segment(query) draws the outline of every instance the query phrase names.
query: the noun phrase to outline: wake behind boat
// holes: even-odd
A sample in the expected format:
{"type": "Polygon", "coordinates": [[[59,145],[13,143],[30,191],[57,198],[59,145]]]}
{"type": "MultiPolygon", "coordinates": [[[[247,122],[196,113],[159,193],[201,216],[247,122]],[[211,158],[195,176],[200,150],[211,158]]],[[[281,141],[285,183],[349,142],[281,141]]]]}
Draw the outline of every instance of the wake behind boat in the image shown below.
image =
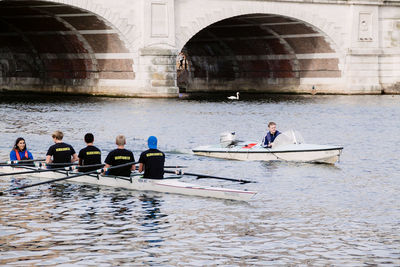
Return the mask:
{"type": "Polygon", "coordinates": [[[208,145],[196,147],[192,150],[195,155],[206,156],[227,159],[250,161],[285,161],[308,162],[324,163],[333,164],[339,160],[343,147],[337,146],[310,144],[304,143],[304,140],[298,132],[292,130],[280,134],[276,138],[272,147],[273,148],[265,148],[261,146],[261,143],[248,141],[236,141],[234,132],[225,133],[221,134],[220,143],[219,145],[208,145]]]}
{"type": "MultiPolygon", "coordinates": [[[[126,177],[116,176],[104,176],[93,174],[76,177],[65,181],[69,182],[89,184],[114,187],[123,188],[131,190],[160,192],[196,196],[216,198],[243,201],[248,201],[258,192],[243,190],[206,186],[205,186],[178,181],[182,176],[172,176],[161,179],[148,179],[137,176],[126,177]]],[[[42,181],[48,181],[53,179],[65,177],[68,173],[59,171],[57,172],[49,171],[51,172],[41,172],[26,174],[30,177],[38,179],[42,181]]],[[[0,173],[16,173],[26,171],[26,168],[7,166],[0,166],[0,173]]],[[[69,173],[72,175],[76,173],[69,173]]]]}

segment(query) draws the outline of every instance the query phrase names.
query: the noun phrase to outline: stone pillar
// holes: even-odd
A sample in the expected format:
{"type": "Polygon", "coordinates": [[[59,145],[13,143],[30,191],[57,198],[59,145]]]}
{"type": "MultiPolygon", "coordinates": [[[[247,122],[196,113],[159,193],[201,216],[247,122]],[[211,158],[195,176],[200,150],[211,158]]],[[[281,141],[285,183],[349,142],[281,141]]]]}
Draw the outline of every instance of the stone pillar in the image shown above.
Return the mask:
{"type": "Polygon", "coordinates": [[[178,89],[176,81],[176,63],[177,51],[172,49],[150,48],[143,48],[139,50],[140,64],[139,69],[140,74],[139,76],[141,81],[142,87],[140,95],[146,97],[178,97],[178,89]]]}
{"type": "Polygon", "coordinates": [[[142,46],[139,50],[138,57],[138,75],[137,79],[140,84],[142,95],[148,97],[178,97],[178,88],[176,82],[176,63],[177,51],[175,47],[175,27],[174,4],[174,0],[142,0],[143,16],[143,26],[142,46]]]}
{"type": "Polygon", "coordinates": [[[351,94],[364,93],[380,94],[381,90],[379,64],[379,57],[383,54],[379,40],[379,7],[375,5],[352,5],[351,10],[352,22],[351,37],[349,41],[349,48],[347,52],[345,70],[347,83],[347,92],[351,94]]]}

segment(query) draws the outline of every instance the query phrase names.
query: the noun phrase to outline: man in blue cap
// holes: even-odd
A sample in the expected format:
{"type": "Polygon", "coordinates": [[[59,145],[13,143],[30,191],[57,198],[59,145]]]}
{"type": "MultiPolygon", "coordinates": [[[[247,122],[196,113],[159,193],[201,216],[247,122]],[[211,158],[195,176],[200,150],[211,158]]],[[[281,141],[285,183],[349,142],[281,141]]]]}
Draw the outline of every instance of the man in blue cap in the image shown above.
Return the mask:
{"type": "Polygon", "coordinates": [[[165,154],[157,149],[157,138],[154,136],[150,136],[148,139],[148,145],[149,149],[141,153],[139,161],[139,172],[142,172],[144,169],[144,178],[157,179],[162,179],[164,174],[165,154]]]}

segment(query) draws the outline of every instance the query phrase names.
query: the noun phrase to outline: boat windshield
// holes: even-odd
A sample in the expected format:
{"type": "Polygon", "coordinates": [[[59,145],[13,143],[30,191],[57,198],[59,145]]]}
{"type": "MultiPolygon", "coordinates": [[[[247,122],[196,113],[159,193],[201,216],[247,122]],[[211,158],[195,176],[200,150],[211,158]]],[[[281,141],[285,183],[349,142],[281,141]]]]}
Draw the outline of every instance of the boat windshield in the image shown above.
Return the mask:
{"type": "Polygon", "coordinates": [[[289,130],[289,131],[282,132],[281,134],[277,136],[273,143],[273,148],[278,147],[283,145],[294,144],[299,144],[304,143],[304,139],[301,134],[297,131],[293,130],[289,130]]]}

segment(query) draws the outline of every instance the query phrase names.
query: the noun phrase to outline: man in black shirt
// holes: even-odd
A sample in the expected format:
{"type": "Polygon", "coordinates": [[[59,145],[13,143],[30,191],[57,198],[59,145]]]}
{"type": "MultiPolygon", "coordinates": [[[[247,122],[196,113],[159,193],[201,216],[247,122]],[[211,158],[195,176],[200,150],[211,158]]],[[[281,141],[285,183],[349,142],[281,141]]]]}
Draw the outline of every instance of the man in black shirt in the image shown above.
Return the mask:
{"type": "Polygon", "coordinates": [[[148,139],[148,145],[149,149],[141,153],[139,161],[139,172],[142,172],[144,169],[144,178],[157,179],[162,179],[164,174],[165,154],[157,149],[157,138],[154,136],[150,136],[148,139]]]}
{"type": "MultiPolygon", "coordinates": [[[[78,155],[79,161],[79,166],[101,164],[101,153],[100,149],[99,149],[93,145],[94,141],[94,137],[92,133],[87,133],[84,137],[85,142],[87,145],[85,148],[81,149],[78,155]]],[[[81,172],[86,172],[98,169],[102,166],[97,166],[99,167],[83,167],[79,168],[80,173],[81,172]]]]}
{"type": "Polygon", "coordinates": [[[72,146],[62,141],[63,137],[63,133],[60,131],[55,131],[52,135],[53,140],[55,144],[50,147],[46,155],[46,164],[53,163],[52,168],[57,167],[62,167],[66,166],[65,163],[72,163],[78,160],[77,154],[72,146]],[[61,164],[57,166],[57,163],[63,163],[61,164]]]}
{"type": "MultiPolygon", "coordinates": [[[[116,138],[116,144],[118,148],[110,152],[107,156],[105,160],[105,169],[110,168],[108,167],[120,165],[135,161],[133,153],[130,151],[125,149],[124,147],[126,143],[126,138],[122,135],[118,135],[116,138]]],[[[125,166],[120,168],[110,169],[108,173],[106,174],[110,175],[130,177],[131,171],[135,170],[135,165],[133,164],[131,165],[125,166]]]]}

